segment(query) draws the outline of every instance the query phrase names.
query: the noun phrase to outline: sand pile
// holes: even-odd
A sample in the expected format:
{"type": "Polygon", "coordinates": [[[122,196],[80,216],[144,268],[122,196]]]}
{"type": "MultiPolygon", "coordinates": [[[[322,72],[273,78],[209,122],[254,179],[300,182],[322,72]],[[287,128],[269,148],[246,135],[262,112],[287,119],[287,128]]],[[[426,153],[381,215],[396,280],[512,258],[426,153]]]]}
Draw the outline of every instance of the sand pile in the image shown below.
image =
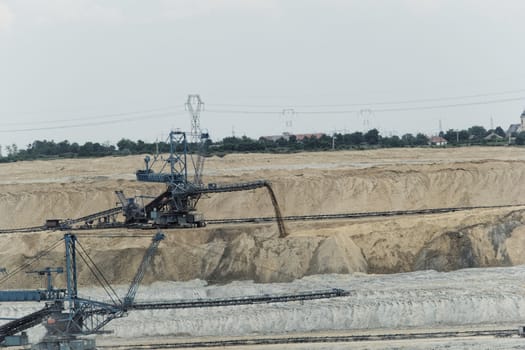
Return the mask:
{"type": "MultiPolygon", "coordinates": [[[[250,279],[261,282],[290,280],[310,274],[359,272],[386,273],[424,269],[451,270],[463,267],[512,265],[525,262],[519,251],[525,248],[523,212],[515,208],[484,210],[435,215],[343,221],[287,223],[290,237],[279,240],[275,224],[212,227],[196,230],[168,230],[168,240],[162,243],[151,280],[187,280],[197,278],[221,282],[236,279],[250,279]]],[[[419,149],[348,152],[308,153],[288,155],[229,155],[223,158],[213,157],[206,162],[206,182],[229,183],[266,179],[271,180],[284,215],[392,210],[483,205],[519,204],[524,197],[525,151],[512,148],[467,148],[463,149],[419,149]]],[[[0,229],[41,225],[49,218],[73,218],[114,207],[116,203],[115,190],[124,190],[127,195],[157,195],[164,190],[164,185],[141,183],[134,180],[134,171],[142,166],[142,156],[85,160],[64,160],[25,162],[0,165],[0,229]]],[[[93,257],[114,283],[125,283],[131,279],[149,242],[148,238],[112,239],[83,238],[93,257]]],[[[204,196],[198,206],[210,218],[272,216],[274,211],[265,188],[251,191],[204,196]]],[[[34,234],[1,236],[0,266],[10,268],[29,260],[50,243],[60,238],[61,233],[34,234]]],[[[44,266],[60,264],[62,251],[58,249],[44,266]]],[[[133,235],[145,233],[127,230],[112,233],[133,235]]],[[[84,231],[83,235],[101,234],[84,231]]]]}
{"type": "Polygon", "coordinates": [[[518,267],[483,269],[468,269],[445,273],[426,271],[389,275],[365,275],[361,274],[312,276],[290,283],[254,285],[248,282],[237,282],[221,286],[206,286],[194,281],[183,283],[157,283],[150,287],[141,288],[138,297],[143,300],[207,298],[217,298],[231,296],[306,291],[327,288],[340,288],[350,291],[350,295],[346,297],[306,302],[255,305],[201,309],[187,309],[129,313],[129,317],[113,322],[110,327],[119,337],[137,336],[156,336],[180,334],[196,336],[215,335],[220,336],[332,330],[361,330],[382,329],[405,329],[413,327],[429,327],[471,325],[475,329],[481,325],[521,323],[525,317],[525,297],[523,293],[523,281],[525,277],[525,266],[518,267]]]}
{"type": "MultiPolygon", "coordinates": [[[[290,281],[306,275],[330,273],[368,272],[367,263],[360,248],[348,236],[338,235],[327,237],[311,237],[299,236],[280,239],[272,227],[266,227],[249,233],[250,229],[240,229],[238,236],[231,233],[224,235],[222,229],[216,230],[210,229],[203,235],[180,234],[173,230],[163,230],[168,236],[161,244],[145,279],[145,283],[162,280],[189,280],[197,278],[217,283],[234,280],[253,280],[257,282],[290,281]]],[[[121,233],[107,230],[103,235],[92,233],[83,233],[77,236],[81,245],[111,283],[130,283],[151,240],[149,237],[139,238],[113,237],[121,233]]],[[[3,250],[0,256],[0,266],[6,267],[9,272],[30,261],[42,251],[58,242],[57,247],[33,264],[3,284],[11,288],[43,286],[44,280],[22,273],[28,270],[41,269],[47,266],[64,266],[63,255],[64,249],[60,233],[6,235],[0,238],[0,246],[7,247],[15,240],[19,241],[17,246],[3,250]]],[[[81,257],[78,262],[79,281],[83,285],[92,285],[98,283],[81,257]]],[[[65,285],[64,276],[57,276],[56,283],[59,287],[65,285]]],[[[144,232],[128,232],[129,235],[144,235],[144,232]]]]}

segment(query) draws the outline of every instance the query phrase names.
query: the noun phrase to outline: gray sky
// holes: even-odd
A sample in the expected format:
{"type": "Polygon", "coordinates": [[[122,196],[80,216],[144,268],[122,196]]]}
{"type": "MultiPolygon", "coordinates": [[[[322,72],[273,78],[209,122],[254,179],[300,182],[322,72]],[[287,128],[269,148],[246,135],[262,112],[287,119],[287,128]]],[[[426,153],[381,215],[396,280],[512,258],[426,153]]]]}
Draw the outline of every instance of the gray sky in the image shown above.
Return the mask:
{"type": "Polygon", "coordinates": [[[35,140],[116,142],[122,137],[152,141],[165,137],[171,128],[190,129],[190,117],[183,107],[188,94],[199,93],[206,104],[200,122],[215,139],[233,134],[254,137],[290,131],[297,133],[311,132],[354,131],[377,127],[385,134],[412,132],[437,133],[441,119],[442,129],[465,128],[472,125],[495,126],[518,122],[525,103],[525,0],[127,0],[0,0],[0,145],[15,143],[22,147],[35,140]],[[295,110],[283,116],[282,111],[289,108],[295,110]]]}

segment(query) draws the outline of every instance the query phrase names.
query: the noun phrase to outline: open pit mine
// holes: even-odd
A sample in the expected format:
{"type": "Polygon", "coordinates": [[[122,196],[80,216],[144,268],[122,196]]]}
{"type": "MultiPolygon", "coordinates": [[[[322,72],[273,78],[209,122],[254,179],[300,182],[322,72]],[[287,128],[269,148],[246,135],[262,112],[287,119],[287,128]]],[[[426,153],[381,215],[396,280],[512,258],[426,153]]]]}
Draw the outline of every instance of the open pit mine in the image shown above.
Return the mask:
{"type": "Polygon", "coordinates": [[[155,155],[18,162],[0,165],[0,342],[2,346],[31,344],[37,349],[72,348],[192,348],[217,346],[248,349],[365,349],[465,349],[517,349],[525,346],[520,330],[525,323],[525,186],[525,149],[510,147],[420,148],[285,154],[237,154],[204,158],[197,152],[184,152],[185,133],[170,134],[174,151],[163,157],[155,155]]]}

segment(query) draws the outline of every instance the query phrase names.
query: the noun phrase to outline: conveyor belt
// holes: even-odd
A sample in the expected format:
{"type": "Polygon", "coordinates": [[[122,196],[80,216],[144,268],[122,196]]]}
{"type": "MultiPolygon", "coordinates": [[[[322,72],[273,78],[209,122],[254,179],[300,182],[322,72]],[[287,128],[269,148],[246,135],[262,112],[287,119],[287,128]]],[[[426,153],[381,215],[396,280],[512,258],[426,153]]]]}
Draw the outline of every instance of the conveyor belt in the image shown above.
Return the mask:
{"type": "MultiPolygon", "coordinates": [[[[510,205],[482,206],[462,207],[440,208],[421,209],[411,210],[388,211],[366,212],[331,214],[300,215],[296,216],[284,216],[281,218],[285,221],[310,221],[325,220],[346,219],[350,219],[372,217],[381,217],[413,215],[435,214],[480,209],[492,209],[516,207],[523,207],[525,204],[512,204],[510,205]]],[[[237,218],[215,219],[207,220],[207,224],[220,224],[264,222],[272,222],[277,219],[274,217],[254,217],[250,218],[237,218]]]]}
{"type": "Polygon", "coordinates": [[[340,289],[328,289],[330,290],[315,291],[292,294],[273,295],[251,296],[234,298],[214,299],[198,299],[177,301],[146,303],[136,303],[129,309],[140,310],[163,309],[197,308],[239,305],[246,305],[266,303],[275,303],[321,299],[333,298],[338,297],[348,296],[350,292],[340,289]]]}
{"type": "Polygon", "coordinates": [[[232,184],[207,186],[207,187],[197,188],[191,191],[192,194],[206,194],[217,193],[232,192],[241,191],[252,190],[268,186],[270,183],[264,180],[259,180],[257,181],[248,182],[242,183],[232,184]]]}
{"type": "Polygon", "coordinates": [[[519,335],[517,329],[499,329],[497,330],[482,330],[450,331],[436,332],[372,334],[354,335],[306,336],[257,337],[251,338],[241,338],[201,341],[184,342],[137,344],[114,345],[108,346],[98,346],[98,348],[125,349],[155,349],[216,348],[250,346],[254,346],[298,344],[335,343],[347,343],[369,341],[379,341],[388,342],[396,340],[411,340],[434,339],[477,337],[510,337],[519,335]]]}
{"type": "Polygon", "coordinates": [[[82,217],[75,219],[68,219],[63,221],[63,223],[66,227],[77,223],[83,222],[87,222],[112,215],[118,214],[118,213],[122,212],[122,207],[117,207],[99,212],[82,217]]]}
{"type": "MultiPolygon", "coordinates": [[[[410,210],[388,211],[346,213],[330,214],[316,214],[308,215],[286,216],[281,217],[283,221],[311,221],[328,220],[355,219],[373,217],[407,216],[416,215],[437,214],[472,210],[483,209],[490,209],[513,208],[525,207],[525,204],[515,204],[484,206],[458,207],[420,209],[410,210]]],[[[228,218],[220,219],[212,219],[206,220],[206,223],[211,225],[216,224],[232,224],[253,223],[272,222],[277,219],[273,217],[228,218]]],[[[113,223],[109,225],[99,225],[92,227],[75,227],[63,228],[69,230],[82,230],[86,229],[93,230],[117,228],[153,229],[153,226],[146,224],[135,224],[113,223]]],[[[37,226],[33,227],[8,229],[0,229],[0,234],[13,233],[34,232],[45,231],[49,229],[45,226],[37,226]]],[[[73,220],[66,220],[67,223],[77,223],[85,221],[88,218],[96,218],[121,211],[120,207],[115,208],[73,220]]]]}
{"type": "Polygon", "coordinates": [[[18,319],[12,321],[0,326],[0,343],[2,343],[6,337],[28,329],[37,325],[43,321],[45,317],[58,310],[54,307],[47,307],[42,309],[18,319]]]}

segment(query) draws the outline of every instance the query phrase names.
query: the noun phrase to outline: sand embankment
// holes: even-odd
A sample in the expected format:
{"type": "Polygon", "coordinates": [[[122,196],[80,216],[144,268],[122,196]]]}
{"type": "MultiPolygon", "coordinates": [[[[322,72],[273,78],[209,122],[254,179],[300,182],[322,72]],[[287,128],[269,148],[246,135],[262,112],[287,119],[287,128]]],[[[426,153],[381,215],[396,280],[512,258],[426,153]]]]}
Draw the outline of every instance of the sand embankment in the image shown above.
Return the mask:
{"type": "MultiPolygon", "coordinates": [[[[275,224],[212,227],[196,230],[168,230],[168,240],[161,245],[161,253],[155,260],[152,279],[176,280],[197,278],[219,281],[238,279],[253,279],[257,281],[287,281],[307,274],[360,272],[385,273],[426,269],[449,270],[465,267],[513,265],[525,262],[519,253],[525,246],[522,233],[525,216],[521,208],[489,209],[436,215],[323,222],[287,223],[290,237],[278,240],[275,224]]],[[[226,183],[265,179],[272,181],[283,215],[292,215],[487,205],[519,204],[524,202],[525,150],[518,148],[467,148],[463,149],[415,149],[311,153],[288,155],[229,155],[223,158],[213,157],[206,161],[204,181],[226,183]]],[[[156,195],[162,191],[163,185],[139,183],[134,180],[134,171],[142,166],[142,156],[85,160],[63,160],[24,162],[0,165],[0,228],[10,228],[40,225],[48,218],[73,218],[114,207],[116,203],[115,190],[123,189],[128,196],[141,194],[156,195]]],[[[94,259],[114,282],[130,281],[149,239],[93,238],[84,239],[94,259]]],[[[209,218],[270,216],[274,213],[265,189],[251,191],[211,195],[202,198],[199,207],[209,218]]],[[[0,265],[10,269],[29,259],[54,240],[59,239],[62,233],[9,235],[0,237],[0,265]]],[[[59,264],[62,254],[58,249],[41,267],[59,264]]],[[[133,234],[145,232],[125,231],[118,234],[133,234]]]]}

